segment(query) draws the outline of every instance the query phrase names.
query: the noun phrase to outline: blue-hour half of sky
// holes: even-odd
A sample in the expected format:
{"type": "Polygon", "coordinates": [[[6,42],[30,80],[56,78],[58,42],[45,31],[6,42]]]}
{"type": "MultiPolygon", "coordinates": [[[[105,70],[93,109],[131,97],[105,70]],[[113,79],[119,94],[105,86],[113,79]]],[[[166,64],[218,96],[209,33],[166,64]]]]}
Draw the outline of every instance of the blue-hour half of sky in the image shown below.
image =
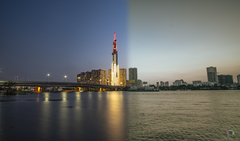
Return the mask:
{"type": "Polygon", "coordinates": [[[158,81],[169,81],[171,85],[174,80],[181,79],[190,83],[195,80],[207,81],[206,67],[212,66],[217,67],[218,74],[228,74],[233,75],[234,81],[236,81],[236,75],[240,74],[239,54],[240,50],[240,0],[214,0],[210,1],[206,0],[130,0],[126,1],[122,0],[111,0],[99,1],[95,0],[69,1],[56,0],[46,1],[48,0],[34,1],[2,0],[0,3],[0,71],[0,80],[13,80],[17,75],[20,81],[45,81],[49,79],[52,81],[65,81],[76,82],[76,75],[81,72],[90,71],[94,69],[109,69],[111,66],[111,58],[113,37],[113,33],[116,32],[120,68],[125,68],[134,67],[138,68],[138,78],[144,81],[149,81],[153,84],[158,81]],[[68,76],[66,81],[64,75],[68,76]],[[50,76],[46,77],[49,72],[50,76]]]}
{"type": "Polygon", "coordinates": [[[143,80],[148,81],[154,84],[158,81],[170,81],[170,84],[176,80],[182,79],[190,83],[195,80],[207,81],[206,67],[215,66],[220,74],[231,74],[236,83],[236,77],[240,72],[240,20],[239,16],[240,10],[240,0],[180,0],[130,0],[128,3],[129,10],[128,14],[129,18],[128,33],[129,31],[128,46],[128,51],[129,55],[128,62],[130,66],[138,68],[138,77],[143,80]]]}
{"type": "Polygon", "coordinates": [[[0,76],[0,80],[14,80],[17,75],[19,81],[48,81],[63,81],[76,82],[77,74],[88,71],[99,69],[111,69],[111,55],[113,48],[114,32],[116,32],[116,37],[118,41],[118,47],[120,68],[127,68],[127,43],[128,9],[126,1],[116,0],[112,1],[82,0],[76,1],[48,0],[25,0],[21,1],[17,0],[2,0],[0,3],[0,51],[0,65],[1,71],[0,76]],[[64,80],[64,75],[68,76],[64,80]],[[50,76],[46,77],[49,72],[50,76]]]}

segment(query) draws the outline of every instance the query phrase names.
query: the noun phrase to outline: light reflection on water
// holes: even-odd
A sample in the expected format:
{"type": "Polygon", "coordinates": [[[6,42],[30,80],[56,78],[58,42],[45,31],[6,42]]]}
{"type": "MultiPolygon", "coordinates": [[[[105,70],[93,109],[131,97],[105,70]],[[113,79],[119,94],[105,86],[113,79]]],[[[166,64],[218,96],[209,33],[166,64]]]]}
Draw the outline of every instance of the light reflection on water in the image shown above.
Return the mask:
{"type": "Polygon", "coordinates": [[[45,101],[48,102],[49,100],[49,94],[51,93],[48,92],[47,92],[43,93],[43,94],[45,98],[45,101]]]}
{"type": "Polygon", "coordinates": [[[121,97],[122,93],[122,92],[111,92],[107,93],[109,105],[108,106],[107,118],[108,117],[107,127],[109,130],[110,128],[109,133],[110,138],[114,139],[115,138],[122,140],[124,140],[125,139],[123,135],[124,135],[124,129],[125,131],[123,124],[124,126],[124,116],[123,102],[121,97]]]}
{"type": "Polygon", "coordinates": [[[240,127],[240,113],[238,112],[240,108],[240,91],[181,91],[175,92],[171,91],[146,93],[142,92],[121,92],[113,91],[111,92],[71,92],[51,93],[47,92],[43,93],[5,97],[1,95],[0,100],[18,100],[16,101],[0,102],[0,140],[17,140],[20,138],[23,140],[88,140],[145,140],[222,140],[227,138],[226,133],[227,130],[235,130],[235,139],[239,139],[240,127]]]}

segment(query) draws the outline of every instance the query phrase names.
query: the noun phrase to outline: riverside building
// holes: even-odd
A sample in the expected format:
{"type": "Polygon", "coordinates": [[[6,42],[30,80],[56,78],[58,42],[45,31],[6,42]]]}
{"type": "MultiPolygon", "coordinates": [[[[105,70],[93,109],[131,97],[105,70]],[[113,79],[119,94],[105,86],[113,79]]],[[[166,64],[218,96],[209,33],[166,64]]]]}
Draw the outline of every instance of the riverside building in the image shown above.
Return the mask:
{"type": "Polygon", "coordinates": [[[216,82],[217,83],[218,82],[217,75],[217,71],[216,67],[211,67],[213,66],[207,68],[207,72],[208,82],[216,82]]]}
{"type": "Polygon", "coordinates": [[[78,83],[87,84],[94,84],[107,85],[107,71],[104,69],[100,69],[98,70],[93,70],[90,72],[86,71],[88,72],[82,72],[79,74],[77,74],[77,81],[78,83]]]}
{"type": "MultiPolygon", "coordinates": [[[[126,86],[127,85],[126,82],[127,84],[126,77],[126,69],[122,68],[120,68],[119,71],[119,86],[126,86]]],[[[111,71],[112,72],[110,68],[108,71],[108,81],[109,85],[111,84],[111,79],[110,80],[109,78],[111,78],[111,71]]]]}
{"type": "Polygon", "coordinates": [[[238,85],[240,85],[240,74],[238,75],[237,76],[238,85]]]}
{"type": "Polygon", "coordinates": [[[138,81],[137,68],[129,68],[129,81],[131,81],[131,86],[137,86],[138,85],[138,81]],[[133,84],[133,82],[134,82],[134,83],[133,84]]]}
{"type": "Polygon", "coordinates": [[[218,83],[222,85],[232,85],[233,83],[233,76],[231,75],[218,75],[218,83]]]}

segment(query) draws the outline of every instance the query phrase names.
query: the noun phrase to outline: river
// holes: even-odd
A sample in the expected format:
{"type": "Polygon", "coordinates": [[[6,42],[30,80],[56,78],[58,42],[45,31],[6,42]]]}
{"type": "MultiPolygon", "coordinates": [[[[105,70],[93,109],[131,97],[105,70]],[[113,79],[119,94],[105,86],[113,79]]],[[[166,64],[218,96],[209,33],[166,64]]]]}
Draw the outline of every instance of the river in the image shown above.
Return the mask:
{"type": "Polygon", "coordinates": [[[0,96],[0,141],[23,140],[39,141],[43,140],[48,141],[63,141],[72,140],[87,141],[91,140],[98,141],[146,140],[211,140],[240,140],[240,90],[213,90],[211,91],[171,91],[149,92],[127,92],[123,91],[95,92],[74,92],[68,93],[64,92],[58,93],[51,93],[47,92],[13,96],[0,96]],[[233,137],[228,137],[227,130],[234,130],[235,134],[233,137]]]}

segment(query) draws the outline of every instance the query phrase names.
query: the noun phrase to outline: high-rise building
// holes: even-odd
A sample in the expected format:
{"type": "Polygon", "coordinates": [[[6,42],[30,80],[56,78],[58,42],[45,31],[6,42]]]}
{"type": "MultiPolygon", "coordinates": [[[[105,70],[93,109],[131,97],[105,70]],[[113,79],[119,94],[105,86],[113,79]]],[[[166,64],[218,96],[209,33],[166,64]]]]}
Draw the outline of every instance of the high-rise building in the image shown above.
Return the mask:
{"type": "Polygon", "coordinates": [[[183,81],[183,79],[179,80],[175,80],[175,82],[173,82],[173,86],[187,85],[187,83],[183,81]]]}
{"type": "Polygon", "coordinates": [[[119,86],[126,86],[126,69],[122,68],[120,69],[119,70],[119,86]]]}
{"type": "Polygon", "coordinates": [[[107,73],[105,69],[101,69],[97,70],[93,70],[90,72],[86,71],[88,72],[82,72],[79,74],[77,74],[77,81],[78,83],[93,84],[107,85],[107,76],[106,72],[107,73]]]}
{"type": "Polygon", "coordinates": [[[160,81],[160,86],[163,87],[164,86],[164,82],[162,81],[160,81]]]}
{"type": "Polygon", "coordinates": [[[159,82],[156,82],[157,87],[159,87],[159,82]]]}
{"type": "Polygon", "coordinates": [[[207,72],[208,82],[218,82],[217,77],[217,71],[216,67],[211,67],[213,66],[207,68],[207,72]]]}
{"type": "Polygon", "coordinates": [[[218,75],[218,83],[220,83],[222,85],[229,85],[233,84],[233,76],[231,75],[218,75]]]}
{"type": "Polygon", "coordinates": [[[238,85],[240,85],[240,74],[238,75],[237,76],[238,85]]]}
{"type": "MultiPolygon", "coordinates": [[[[127,85],[126,82],[126,69],[122,68],[120,69],[119,70],[119,78],[118,76],[119,80],[119,86],[126,86],[127,85]]],[[[108,71],[108,84],[108,85],[112,85],[111,81],[112,83],[112,81],[113,80],[109,79],[110,78],[112,78],[111,73],[112,72],[110,68],[108,71]]]]}
{"type": "Polygon", "coordinates": [[[129,79],[132,83],[134,79],[134,83],[131,84],[137,86],[137,82],[138,78],[137,73],[137,68],[129,68],[129,79]]]}
{"type": "Polygon", "coordinates": [[[113,49],[112,57],[111,70],[111,77],[109,78],[111,83],[109,83],[113,86],[118,86],[119,84],[119,71],[118,58],[117,45],[116,34],[114,33],[113,49]]]}
{"type": "Polygon", "coordinates": [[[169,86],[169,82],[167,80],[164,84],[165,87],[168,87],[169,86]]]}

